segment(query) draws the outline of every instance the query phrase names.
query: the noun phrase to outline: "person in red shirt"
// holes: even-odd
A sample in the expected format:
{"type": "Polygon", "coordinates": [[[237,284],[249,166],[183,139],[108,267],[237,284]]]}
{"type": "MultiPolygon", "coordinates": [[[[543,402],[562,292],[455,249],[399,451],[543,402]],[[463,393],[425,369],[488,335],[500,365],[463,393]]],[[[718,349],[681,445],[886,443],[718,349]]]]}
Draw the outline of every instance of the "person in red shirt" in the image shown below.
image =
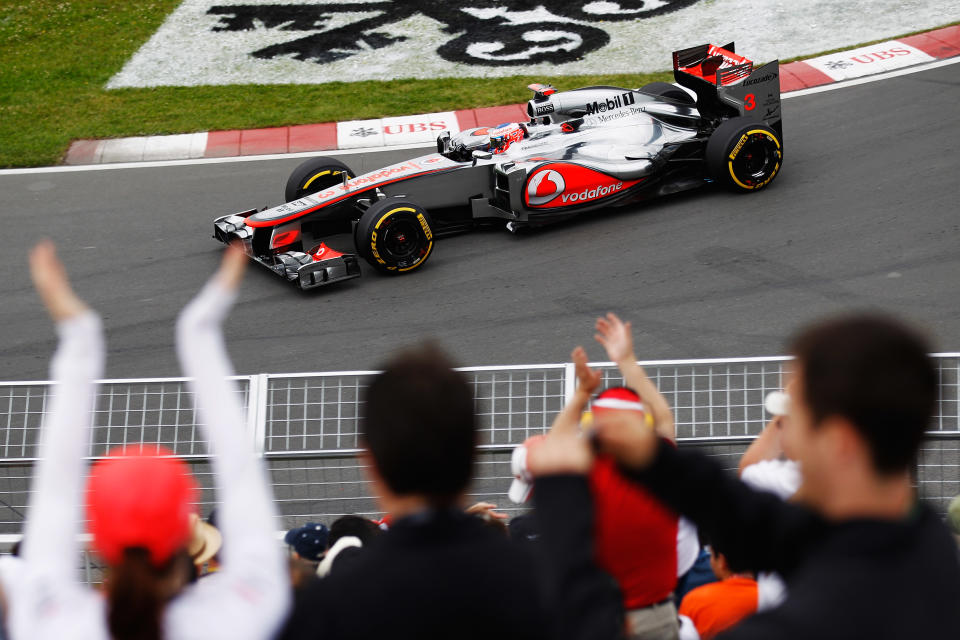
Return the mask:
{"type": "MultiPolygon", "coordinates": [[[[589,477],[595,512],[594,551],[597,564],[615,578],[621,590],[626,614],[625,624],[628,638],[639,640],[675,640],[678,636],[679,628],[672,593],[676,585],[677,515],[658,502],[647,490],[623,477],[612,458],[598,455],[589,477]]],[[[592,403],[592,413],[628,411],[643,413],[646,425],[669,442],[675,442],[675,430],[672,412],[668,404],[638,364],[634,352],[630,325],[611,313],[597,320],[595,339],[604,346],[609,358],[617,364],[627,386],[610,388],[599,394],[592,403]]],[[[579,384],[578,393],[592,394],[600,384],[601,374],[588,368],[585,349],[579,347],[571,354],[577,368],[579,384]]],[[[564,411],[554,423],[551,432],[576,432],[580,425],[575,417],[564,411]]]]}
{"type": "MultiPolygon", "coordinates": [[[[732,568],[726,556],[711,545],[711,567],[720,581],[698,587],[686,595],[680,605],[679,614],[691,621],[701,640],[710,640],[718,634],[734,626],[745,618],[756,613],[758,604],[758,585],[753,575],[747,572],[739,572],[732,568]]],[[[685,639],[685,633],[680,636],[685,639]]]]}
{"type": "MultiPolygon", "coordinates": [[[[670,599],[677,582],[676,565],[677,516],[662,505],[645,490],[624,478],[617,469],[615,462],[608,456],[598,456],[589,477],[589,484],[594,503],[595,518],[594,537],[596,562],[615,578],[623,593],[625,610],[630,612],[661,604],[670,599]]],[[[618,387],[604,390],[595,399],[592,405],[593,412],[598,415],[607,411],[644,411],[643,406],[637,394],[628,388],[618,387]],[[623,405],[617,409],[610,406],[623,405]]]]}

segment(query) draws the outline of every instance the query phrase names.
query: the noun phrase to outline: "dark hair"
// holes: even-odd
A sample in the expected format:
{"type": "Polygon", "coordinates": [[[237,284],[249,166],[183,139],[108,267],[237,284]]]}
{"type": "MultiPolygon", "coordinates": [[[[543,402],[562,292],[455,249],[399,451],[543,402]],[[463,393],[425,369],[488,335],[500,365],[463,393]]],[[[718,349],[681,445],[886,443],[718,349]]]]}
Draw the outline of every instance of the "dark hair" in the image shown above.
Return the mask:
{"type": "Polygon", "coordinates": [[[743,559],[742,554],[734,557],[732,562],[731,557],[726,554],[727,547],[722,538],[712,538],[706,534],[700,529],[698,533],[702,546],[709,546],[715,556],[723,556],[726,562],[728,569],[735,574],[748,572],[750,569],[748,565],[742,565],[737,562],[743,559]]]}
{"type": "Polygon", "coordinates": [[[353,536],[357,537],[365,548],[376,538],[383,532],[378,525],[369,519],[354,515],[347,515],[339,518],[333,522],[330,528],[327,543],[328,548],[333,546],[341,537],[353,536]]]}
{"type": "Polygon", "coordinates": [[[399,495],[418,495],[426,497],[437,507],[448,506],[460,495],[470,481],[476,438],[472,392],[464,376],[454,370],[446,355],[434,345],[427,344],[397,354],[371,382],[365,393],[365,415],[360,424],[361,439],[372,455],[377,471],[392,491],[399,495]]]}
{"type": "Polygon", "coordinates": [[[176,554],[160,567],[152,566],[148,549],[137,547],[124,549],[123,558],[119,564],[112,566],[107,586],[108,614],[108,627],[112,640],[161,640],[163,636],[163,615],[165,607],[172,594],[169,582],[174,573],[192,563],[184,551],[176,554]]]}
{"type": "Polygon", "coordinates": [[[829,320],[806,329],[793,341],[792,350],[799,362],[805,398],[815,425],[832,416],[844,417],[853,424],[869,446],[875,471],[885,475],[907,470],[914,459],[935,406],[937,390],[936,372],[929,357],[926,341],[906,327],[891,319],[875,315],[858,315],[829,320]]]}

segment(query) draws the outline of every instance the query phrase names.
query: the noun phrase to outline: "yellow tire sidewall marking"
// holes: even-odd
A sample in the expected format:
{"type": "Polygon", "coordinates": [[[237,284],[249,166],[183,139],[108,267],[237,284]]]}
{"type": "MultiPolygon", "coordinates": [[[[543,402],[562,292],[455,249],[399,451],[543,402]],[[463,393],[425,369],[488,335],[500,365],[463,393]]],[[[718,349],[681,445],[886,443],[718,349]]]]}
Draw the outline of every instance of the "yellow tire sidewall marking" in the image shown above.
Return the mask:
{"type": "Polygon", "coordinates": [[[432,232],[423,215],[415,209],[410,207],[397,207],[385,213],[377,222],[371,235],[371,251],[378,263],[386,265],[386,263],[380,256],[376,248],[377,231],[386,220],[392,215],[399,212],[408,212],[416,214],[417,218],[421,225],[424,231],[428,241],[428,246],[425,254],[417,263],[409,267],[403,268],[392,267],[388,266],[388,269],[403,272],[409,271],[418,267],[426,260],[432,250],[433,243],[432,236],[432,232]]]}
{"type": "Polygon", "coordinates": [[[778,151],[778,157],[781,146],[775,135],[768,131],[761,129],[754,129],[743,134],[736,146],[729,156],[728,163],[728,170],[731,177],[737,185],[747,190],[756,190],[761,188],[770,182],[775,177],[778,172],[780,164],[779,158],[769,177],[763,182],[758,185],[750,186],[743,183],[736,176],[733,169],[733,162],[744,144],[751,135],[759,133],[775,143],[778,151]]]}
{"type": "MultiPolygon", "coordinates": [[[[337,170],[331,170],[329,169],[318,173],[312,176],[301,188],[303,190],[307,189],[313,181],[320,177],[331,174],[335,176],[344,172],[337,170]]],[[[347,174],[347,178],[350,178],[349,174],[347,174]]]]}

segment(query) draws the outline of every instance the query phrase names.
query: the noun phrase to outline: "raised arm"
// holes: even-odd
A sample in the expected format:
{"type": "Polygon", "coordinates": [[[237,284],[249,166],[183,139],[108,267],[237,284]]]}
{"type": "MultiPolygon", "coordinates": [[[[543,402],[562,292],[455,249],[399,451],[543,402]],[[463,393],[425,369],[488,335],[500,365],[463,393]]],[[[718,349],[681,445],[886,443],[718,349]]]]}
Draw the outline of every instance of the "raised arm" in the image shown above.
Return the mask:
{"type": "Polygon", "coordinates": [[[550,434],[578,434],[581,416],[588,403],[593,392],[599,386],[601,379],[600,372],[592,370],[587,366],[587,356],[585,350],[581,347],[576,347],[570,355],[574,363],[578,383],[571,398],[567,402],[552,424],[550,434]]]}
{"type": "Polygon", "coordinates": [[[89,443],[91,417],[95,402],[96,380],[102,376],[104,365],[104,343],[100,319],[75,295],[51,242],[45,241],[37,245],[30,254],[30,268],[35,287],[57,327],[59,343],[51,364],[51,379],[55,381],[43,420],[39,457],[24,535],[22,556],[32,575],[40,578],[49,589],[76,583],[76,564],[79,552],[78,538],[83,518],[83,496],[85,460],[89,443]]]}
{"type": "Polygon", "coordinates": [[[216,574],[201,581],[193,598],[184,599],[183,608],[171,623],[169,637],[195,637],[209,622],[209,630],[219,636],[266,638],[274,633],[285,615],[289,600],[289,581],[281,548],[275,536],[276,514],[265,468],[256,455],[245,427],[244,415],[235,384],[227,378],[233,374],[221,328],[235,298],[247,260],[242,250],[232,247],[226,251],[220,270],[182,312],[177,324],[177,351],[183,371],[189,377],[198,417],[210,444],[216,487],[221,504],[218,509],[218,524],[223,534],[222,569],[216,574]],[[191,608],[212,607],[205,612],[191,608]]]}
{"type": "Polygon", "coordinates": [[[761,461],[776,459],[784,453],[781,442],[781,426],[782,416],[774,416],[768,423],[761,433],[749,446],[742,456],[738,466],[738,475],[742,475],[745,468],[761,461]]]}
{"type": "Polygon", "coordinates": [[[623,323],[614,313],[608,313],[606,317],[597,319],[595,339],[605,347],[608,356],[618,367],[627,385],[639,394],[644,404],[648,406],[654,417],[656,434],[673,441],[677,440],[673,414],[667,401],[650,379],[643,368],[638,364],[634,349],[630,322],[623,323]]]}

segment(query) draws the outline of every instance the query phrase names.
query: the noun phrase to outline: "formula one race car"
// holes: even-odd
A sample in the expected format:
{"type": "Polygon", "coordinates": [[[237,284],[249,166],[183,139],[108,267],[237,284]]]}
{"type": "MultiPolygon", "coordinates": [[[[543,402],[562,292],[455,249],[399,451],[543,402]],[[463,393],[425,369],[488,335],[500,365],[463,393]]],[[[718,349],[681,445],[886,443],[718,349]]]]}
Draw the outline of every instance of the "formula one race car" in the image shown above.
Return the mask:
{"type": "Polygon", "coordinates": [[[673,52],[675,84],[656,82],[635,90],[603,86],[558,92],[548,85],[530,85],[536,96],[526,106],[531,121],[470,129],[452,136],[446,131],[438,139],[437,152],[358,176],[337,159],[320,157],[303,162],[290,176],[285,189],[286,204],[258,211],[254,209],[215,219],[214,238],[225,243],[240,240],[251,258],[305,289],[361,276],[358,254],[381,273],[398,274],[420,269],[430,257],[437,237],[496,222],[513,231],[540,226],[598,209],[618,206],[715,182],[735,191],[754,192],[769,185],[780,171],[783,155],[778,61],[755,68],[751,61],[734,53],[734,43],[725,46],[705,45],[673,52]]]}

